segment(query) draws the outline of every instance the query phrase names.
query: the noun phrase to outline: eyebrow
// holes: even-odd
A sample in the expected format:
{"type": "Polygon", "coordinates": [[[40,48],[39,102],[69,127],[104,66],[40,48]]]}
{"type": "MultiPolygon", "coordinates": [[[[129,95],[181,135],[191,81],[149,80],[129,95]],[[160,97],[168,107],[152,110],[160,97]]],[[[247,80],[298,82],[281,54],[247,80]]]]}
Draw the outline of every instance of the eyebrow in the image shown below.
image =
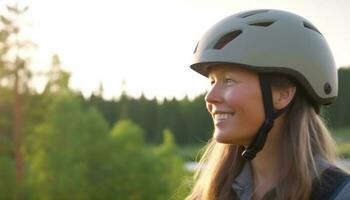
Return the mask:
{"type": "MultiPolygon", "coordinates": [[[[234,74],[237,72],[233,69],[227,68],[224,68],[220,69],[214,71],[218,71],[220,75],[224,75],[228,73],[230,74],[234,74]]],[[[213,76],[213,70],[208,70],[208,77],[211,76],[213,76]]],[[[217,72],[216,74],[218,74],[217,72]]]]}

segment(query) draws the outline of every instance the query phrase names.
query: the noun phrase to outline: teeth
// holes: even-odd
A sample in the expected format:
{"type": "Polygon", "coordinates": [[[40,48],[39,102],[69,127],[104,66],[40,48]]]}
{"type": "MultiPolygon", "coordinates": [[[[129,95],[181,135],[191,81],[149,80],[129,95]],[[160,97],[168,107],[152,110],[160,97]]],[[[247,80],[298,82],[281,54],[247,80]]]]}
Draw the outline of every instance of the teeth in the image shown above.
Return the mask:
{"type": "Polygon", "coordinates": [[[229,118],[233,116],[233,113],[215,113],[214,115],[214,119],[217,120],[224,120],[229,118]]]}

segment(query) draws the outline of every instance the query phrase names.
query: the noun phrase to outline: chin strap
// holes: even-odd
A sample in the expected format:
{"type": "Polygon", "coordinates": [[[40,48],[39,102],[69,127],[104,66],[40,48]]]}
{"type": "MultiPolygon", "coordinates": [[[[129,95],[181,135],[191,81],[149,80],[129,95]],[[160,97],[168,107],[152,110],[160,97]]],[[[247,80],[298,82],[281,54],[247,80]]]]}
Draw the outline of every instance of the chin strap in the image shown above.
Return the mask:
{"type": "Polygon", "coordinates": [[[268,133],[272,129],[274,121],[277,118],[290,107],[293,103],[294,101],[294,97],[293,99],[286,107],[280,110],[274,111],[273,106],[271,87],[270,86],[265,75],[259,73],[259,77],[262,94],[264,107],[265,117],[265,119],[263,123],[260,127],[255,137],[248,147],[243,151],[242,156],[247,160],[252,160],[256,155],[263,147],[266,141],[268,133]]]}

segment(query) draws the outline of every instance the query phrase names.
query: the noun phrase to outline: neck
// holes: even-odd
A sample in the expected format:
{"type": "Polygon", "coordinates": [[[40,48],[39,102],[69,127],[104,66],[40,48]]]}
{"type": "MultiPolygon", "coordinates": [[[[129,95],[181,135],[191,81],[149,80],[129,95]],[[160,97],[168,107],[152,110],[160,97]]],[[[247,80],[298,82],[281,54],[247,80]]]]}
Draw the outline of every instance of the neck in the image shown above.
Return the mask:
{"type": "Polygon", "coordinates": [[[275,120],[274,125],[270,132],[269,131],[268,137],[265,144],[263,148],[256,156],[251,162],[254,181],[254,186],[256,190],[257,194],[264,194],[267,192],[277,184],[279,176],[279,173],[281,169],[281,162],[280,158],[281,148],[282,128],[283,120],[283,116],[282,116],[275,120]]]}

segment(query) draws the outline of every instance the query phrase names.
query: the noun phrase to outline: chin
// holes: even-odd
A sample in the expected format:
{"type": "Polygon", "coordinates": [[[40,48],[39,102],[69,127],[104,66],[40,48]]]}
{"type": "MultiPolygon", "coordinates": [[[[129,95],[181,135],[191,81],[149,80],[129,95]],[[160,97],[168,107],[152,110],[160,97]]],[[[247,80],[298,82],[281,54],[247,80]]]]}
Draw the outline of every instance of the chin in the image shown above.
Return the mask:
{"type": "Polygon", "coordinates": [[[214,138],[216,142],[224,144],[244,145],[250,144],[249,143],[250,140],[246,138],[238,138],[232,137],[233,133],[222,133],[215,131],[214,130],[213,138],[214,138]]]}
{"type": "Polygon", "coordinates": [[[233,138],[228,137],[229,135],[228,133],[224,134],[223,133],[219,133],[216,131],[215,130],[213,137],[214,138],[216,142],[226,144],[232,144],[236,143],[231,139],[233,138]]]}
{"type": "Polygon", "coordinates": [[[219,143],[226,144],[232,144],[232,142],[219,138],[214,137],[215,141],[219,143]]]}

